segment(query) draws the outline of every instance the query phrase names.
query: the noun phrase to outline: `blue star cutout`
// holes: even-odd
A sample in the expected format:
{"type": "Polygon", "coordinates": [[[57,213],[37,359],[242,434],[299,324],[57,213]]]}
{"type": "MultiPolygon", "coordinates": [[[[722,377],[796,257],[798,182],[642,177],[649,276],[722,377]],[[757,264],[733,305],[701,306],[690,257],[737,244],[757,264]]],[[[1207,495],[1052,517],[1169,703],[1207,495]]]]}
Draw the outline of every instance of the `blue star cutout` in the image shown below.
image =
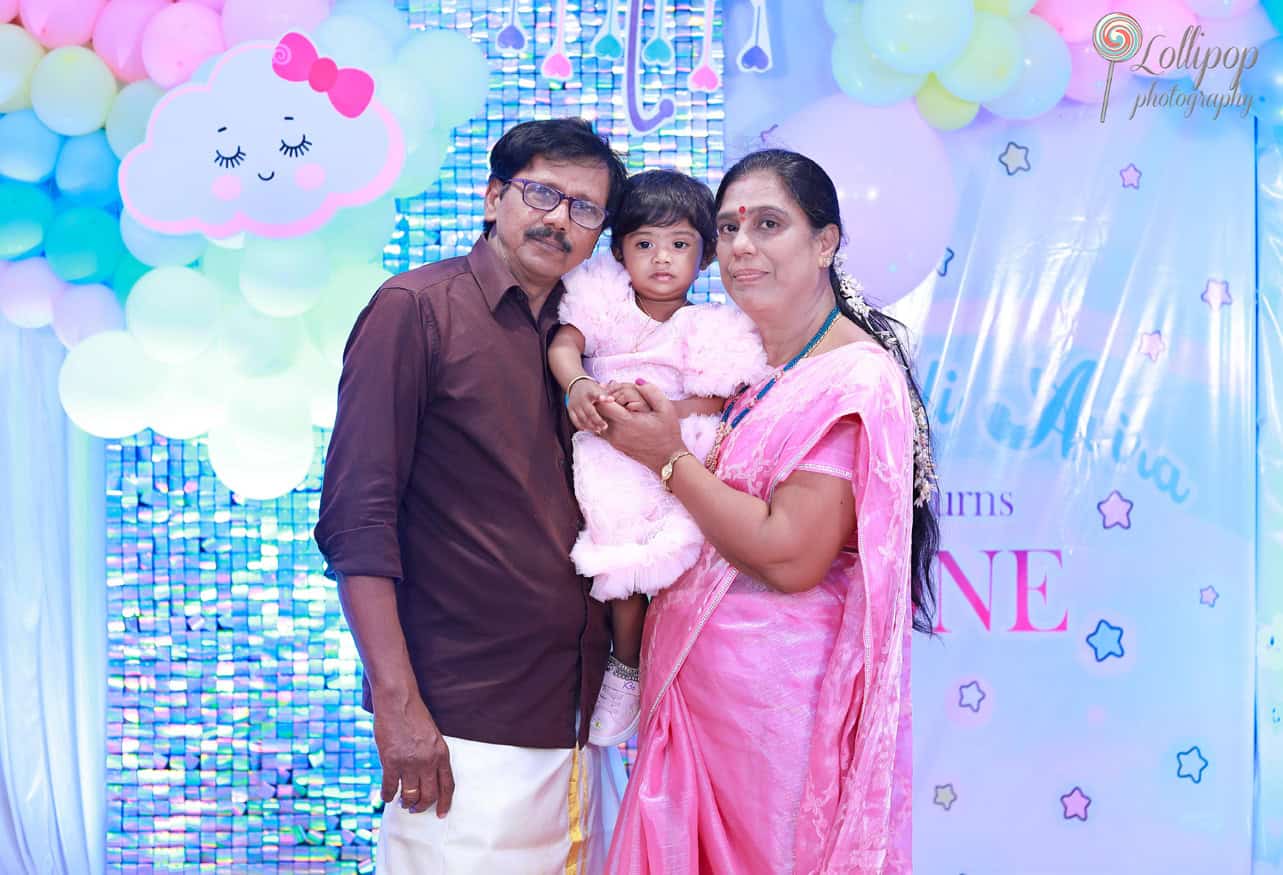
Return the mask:
{"type": "Polygon", "coordinates": [[[1028,148],[1009,141],[1005,150],[998,158],[999,162],[1004,166],[1008,175],[1013,175],[1022,170],[1031,171],[1028,155],[1028,148]]]}
{"type": "Polygon", "coordinates": [[[1094,631],[1086,638],[1086,642],[1092,647],[1097,662],[1102,662],[1110,656],[1124,657],[1124,650],[1121,640],[1124,631],[1121,627],[1115,626],[1102,619],[1098,623],[1094,631]]]}
{"type": "Polygon", "coordinates": [[[1203,757],[1200,748],[1196,745],[1187,750],[1177,754],[1178,763],[1177,778],[1187,778],[1194,783],[1200,783],[1203,772],[1210,763],[1203,757]]]}
{"type": "Polygon", "coordinates": [[[986,697],[986,694],[975,680],[959,687],[959,707],[968,708],[978,713],[980,709],[980,705],[986,697]]]}
{"type": "Polygon", "coordinates": [[[954,251],[950,248],[946,247],[945,254],[940,265],[937,269],[937,272],[939,276],[943,277],[947,275],[949,265],[955,256],[954,251]]]}

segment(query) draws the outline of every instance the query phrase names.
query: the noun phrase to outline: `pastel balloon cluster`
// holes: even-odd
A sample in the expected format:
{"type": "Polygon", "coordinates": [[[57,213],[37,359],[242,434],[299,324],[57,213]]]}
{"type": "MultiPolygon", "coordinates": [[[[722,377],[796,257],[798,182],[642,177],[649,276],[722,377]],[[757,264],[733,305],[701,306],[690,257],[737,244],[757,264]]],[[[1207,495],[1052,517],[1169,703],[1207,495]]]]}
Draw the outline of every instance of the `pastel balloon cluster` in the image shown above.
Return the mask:
{"type": "Polygon", "coordinates": [[[396,228],[396,197],[416,196],[437,181],[453,128],[484,108],[490,71],[482,51],[462,33],[412,31],[393,4],[372,0],[0,0],[0,43],[0,314],[22,327],[53,329],[69,350],[60,375],[60,398],[69,417],[87,433],[118,438],[149,428],[176,440],[205,436],[213,469],[229,488],[246,498],[273,499],[299,485],[315,458],[314,427],[332,427],[342,350],[357,314],[389,274],[382,268],[382,251],[396,228]],[[405,137],[406,161],[391,188],[372,202],[338,210],[326,224],[303,236],[276,240],[243,234],[227,239],[157,233],[122,208],[118,183],[119,162],[143,140],[153,110],[168,91],[189,80],[202,81],[228,48],[250,40],[277,40],[290,30],[308,34],[328,58],[371,73],[379,100],[392,112],[405,137]]]}
{"type": "Polygon", "coordinates": [[[882,107],[913,98],[920,116],[939,130],[953,130],[971,123],[982,105],[995,115],[1016,119],[1032,118],[1052,108],[1064,95],[1072,71],[1070,51],[1061,35],[1043,18],[1030,12],[1033,0],[865,0],[861,5],[843,0],[826,0],[826,12],[836,36],[831,59],[835,79],[844,92],[860,102],[882,107]]]}
{"type": "MultiPolygon", "coordinates": [[[[825,0],[825,14],[835,33],[831,67],[839,87],[857,101],[880,107],[913,98],[921,117],[939,130],[954,130],[971,123],[982,107],[1000,118],[1029,119],[1045,113],[1065,97],[1084,103],[1101,100],[1110,66],[1092,40],[1100,18],[1113,11],[1125,12],[1140,23],[1143,35],[1164,34],[1177,46],[1187,27],[1202,26],[1204,44],[1248,47],[1276,36],[1283,17],[1283,0],[1007,0],[825,0]]],[[[1274,92],[1283,90],[1283,77],[1258,72],[1253,75],[1274,92]]],[[[1130,62],[1114,63],[1113,83],[1133,75],[1130,62]]],[[[1203,90],[1217,89],[1225,74],[1218,72],[1203,90]]],[[[1159,75],[1184,76],[1188,71],[1180,70],[1159,75]]]]}

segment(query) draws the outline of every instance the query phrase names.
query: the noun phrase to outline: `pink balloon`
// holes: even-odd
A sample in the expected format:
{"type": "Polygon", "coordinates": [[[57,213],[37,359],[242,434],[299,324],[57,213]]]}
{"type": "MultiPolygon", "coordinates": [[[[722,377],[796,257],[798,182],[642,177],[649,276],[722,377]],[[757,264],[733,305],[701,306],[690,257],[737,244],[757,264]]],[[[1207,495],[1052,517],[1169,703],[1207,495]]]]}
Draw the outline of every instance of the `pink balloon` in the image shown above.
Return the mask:
{"type": "Polygon", "coordinates": [[[52,321],[54,304],[65,289],[65,284],[52,270],[45,258],[36,257],[14,262],[0,275],[0,313],[11,322],[21,327],[38,328],[47,325],[52,321]]]}
{"type": "Polygon", "coordinates": [[[1113,8],[1108,0],[1040,0],[1031,11],[1048,21],[1060,34],[1068,44],[1090,42],[1096,22],[1113,8]]]}
{"type": "Polygon", "coordinates": [[[48,48],[81,45],[90,40],[97,17],[105,4],[106,0],[20,0],[19,9],[23,25],[41,44],[48,48]]]}
{"type": "Polygon", "coordinates": [[[309,31],[330,15],[330,0],[235,0],[225,0],[222,12],[223,33],[227,47],[249,40],[276,40],[292,30],[309,31]]]}
{"type": "Polygon", "coordinates": [[[70,284],[53,305],[52,325],[55,333],[64,346],[70,349],[89,336],[108,330],[122,330],[125,326],[124,312],[117,297],[111,289],[101,284],[70,284]]]}
{"type": "Polygon", "coordinates": [[[1196,14],[1201,17],[1218,18],[1231,18],[1242,14],[1251,8],[1259,6],[1258,0],[1185,0],[1187,6],[1196,14]]]}
{"type": "Polygon", "coordinates": [[[117,77],[127,82],[137,81],[148,77],[142,58],[141,49],[142,35],[147,25],[160,10],[170,5],[171,0],[109,0],[99,17],[93,32],[93,49],[101,57],[117,77]]]}
{"type": "Polygon", "coordinates": [[[217,13],[197,3],[184,0],[159,11],[147,25],[143,32],[141,47],[142,60],[148,76],[163,88],[170,88],[187,80],[205,60],[224,51],[221,21],[217,13]]]}
{"type": "MultiPolygon", "coordinates": [[[[1092,42],[1069,45],[1071,64],[1071,77],[1066,89],[1066,96],[1073,100],[1088,103],[1098,102],[1102,99],[1109,65],[1096,50],[1092,42]]],[[[1114,88],[1132,76],[1131,72],[1128,68],[1128,64],[1115,64],[1113,76],[1114,88]]]]}
{"type": "Polygon", "coordinates": [[[1142,45],[1134,58],[1125,64],[1129,69],[1138,64],[1144,63],[1148,70],[1131,70],[1140,77],[1183,78],[1189,70],[1173,65],[1169,68],[1162,68],[1161,54],[1169,48],[1174,59],[1186,29],[1197,26],[1197,18],[1180,0],[1121,0],[1118,10],[1133,16],[1139,24],[1143,35],[1142,45]]]}
{"type": "Polygon", "coordinates": [[[18,0],[0,0],[0,23],[6,23],[11,21],[17,16],[19,5],[18,0]]]}
{"type": "Polygon", "coordinates": [[[818,162],[832,178],[838,190],[850,273],[864,284],[869,301],[878,307],[889,304],[909,293],[940,264],[953,229],[958,200],[950,159],[940,136],[922,119],[911,100],[884,107],[864,105],[841,94],[814,102],[783,122],[769,137],[769,144],[799,151],[818,162]]]}

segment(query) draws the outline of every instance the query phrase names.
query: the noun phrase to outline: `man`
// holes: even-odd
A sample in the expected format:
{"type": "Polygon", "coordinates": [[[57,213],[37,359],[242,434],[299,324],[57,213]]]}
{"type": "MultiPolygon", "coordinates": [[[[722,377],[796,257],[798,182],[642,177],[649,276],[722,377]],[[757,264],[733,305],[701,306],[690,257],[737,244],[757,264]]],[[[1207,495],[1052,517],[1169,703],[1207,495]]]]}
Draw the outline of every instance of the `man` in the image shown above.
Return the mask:
{"type": "Polygon", "coordinates": [[[590,255],[627,176],[621,161],[582,119],[525,122],[508,131],[492,149],[484,209],[485,233],[468,255],[424,266],[386,281],[357,319],[345,353],[336,421],[326,467],[316,539],[333,575],[364,666],[364,706],[373,712],[385,807],[377,857],[379,875],[582,872],[591,852],[595,750],[583,751],[607,656],[607,619],[568,557],[581,521],[572,493],[569,420],[546,358],[563,290],[560,278],[590,255]]]}

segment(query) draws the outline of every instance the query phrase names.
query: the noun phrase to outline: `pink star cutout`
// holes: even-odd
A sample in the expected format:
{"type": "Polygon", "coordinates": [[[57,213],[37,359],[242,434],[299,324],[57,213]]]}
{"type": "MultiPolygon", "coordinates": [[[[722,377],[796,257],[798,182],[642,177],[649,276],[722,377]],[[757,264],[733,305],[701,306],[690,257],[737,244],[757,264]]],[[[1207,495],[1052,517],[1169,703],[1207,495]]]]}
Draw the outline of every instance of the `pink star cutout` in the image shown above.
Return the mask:
{"type": "Polygon", "coordinates": [[[1151,361],[1156,361],[1161,354],[1165,351],[1166,345],[1162,337],[1161,331],[1155,331],[1141,334],[1140,352],[1149,357],[1151,361]]]}
{"type": "Polygon", "coordinates": [[[1102,528],[1107,529],[1114,527],[1130,529],[1130,512],[1135,504],[1123,496],[1117,490],[1113,490],[1105,500],[1098,502],[1097,507],[1102,516],[1102,528]]]}
{"type": "Polygon", "coordinates": [[[1210,585],[1200,590],[1200,603],[1210,607],[1214,607],[1220,595],[1213,586],[1210,585]]]}
{"type": "Polygon", "coordinates": [[[1133,163],[1129,163],[1126,167],[1119,171],[1122,179],[1122,186],[1125,188],[1129,187],[1138,189],[1140,180],[1142,173],[1133,163]]]}
{"type": "Polygon", "coordinates": [[[1211,310],[1216,310],[1233,302],[1228,289],[1229,285],[1227,281],[1215,279],[1208,279],[1205,289],[1201,296],[1201,300],[1205,302],[1211,310]]]}
{"type": "Polygon", "coordinates": [[[1072,819],[1076,818],[1084,821],[1088,820],[1087,810],[1092,800],[1086,796],[1080,788],[1075,786],[1071,792],[1060,797],[1064,812],[1064,819],[1072,819]]]}

